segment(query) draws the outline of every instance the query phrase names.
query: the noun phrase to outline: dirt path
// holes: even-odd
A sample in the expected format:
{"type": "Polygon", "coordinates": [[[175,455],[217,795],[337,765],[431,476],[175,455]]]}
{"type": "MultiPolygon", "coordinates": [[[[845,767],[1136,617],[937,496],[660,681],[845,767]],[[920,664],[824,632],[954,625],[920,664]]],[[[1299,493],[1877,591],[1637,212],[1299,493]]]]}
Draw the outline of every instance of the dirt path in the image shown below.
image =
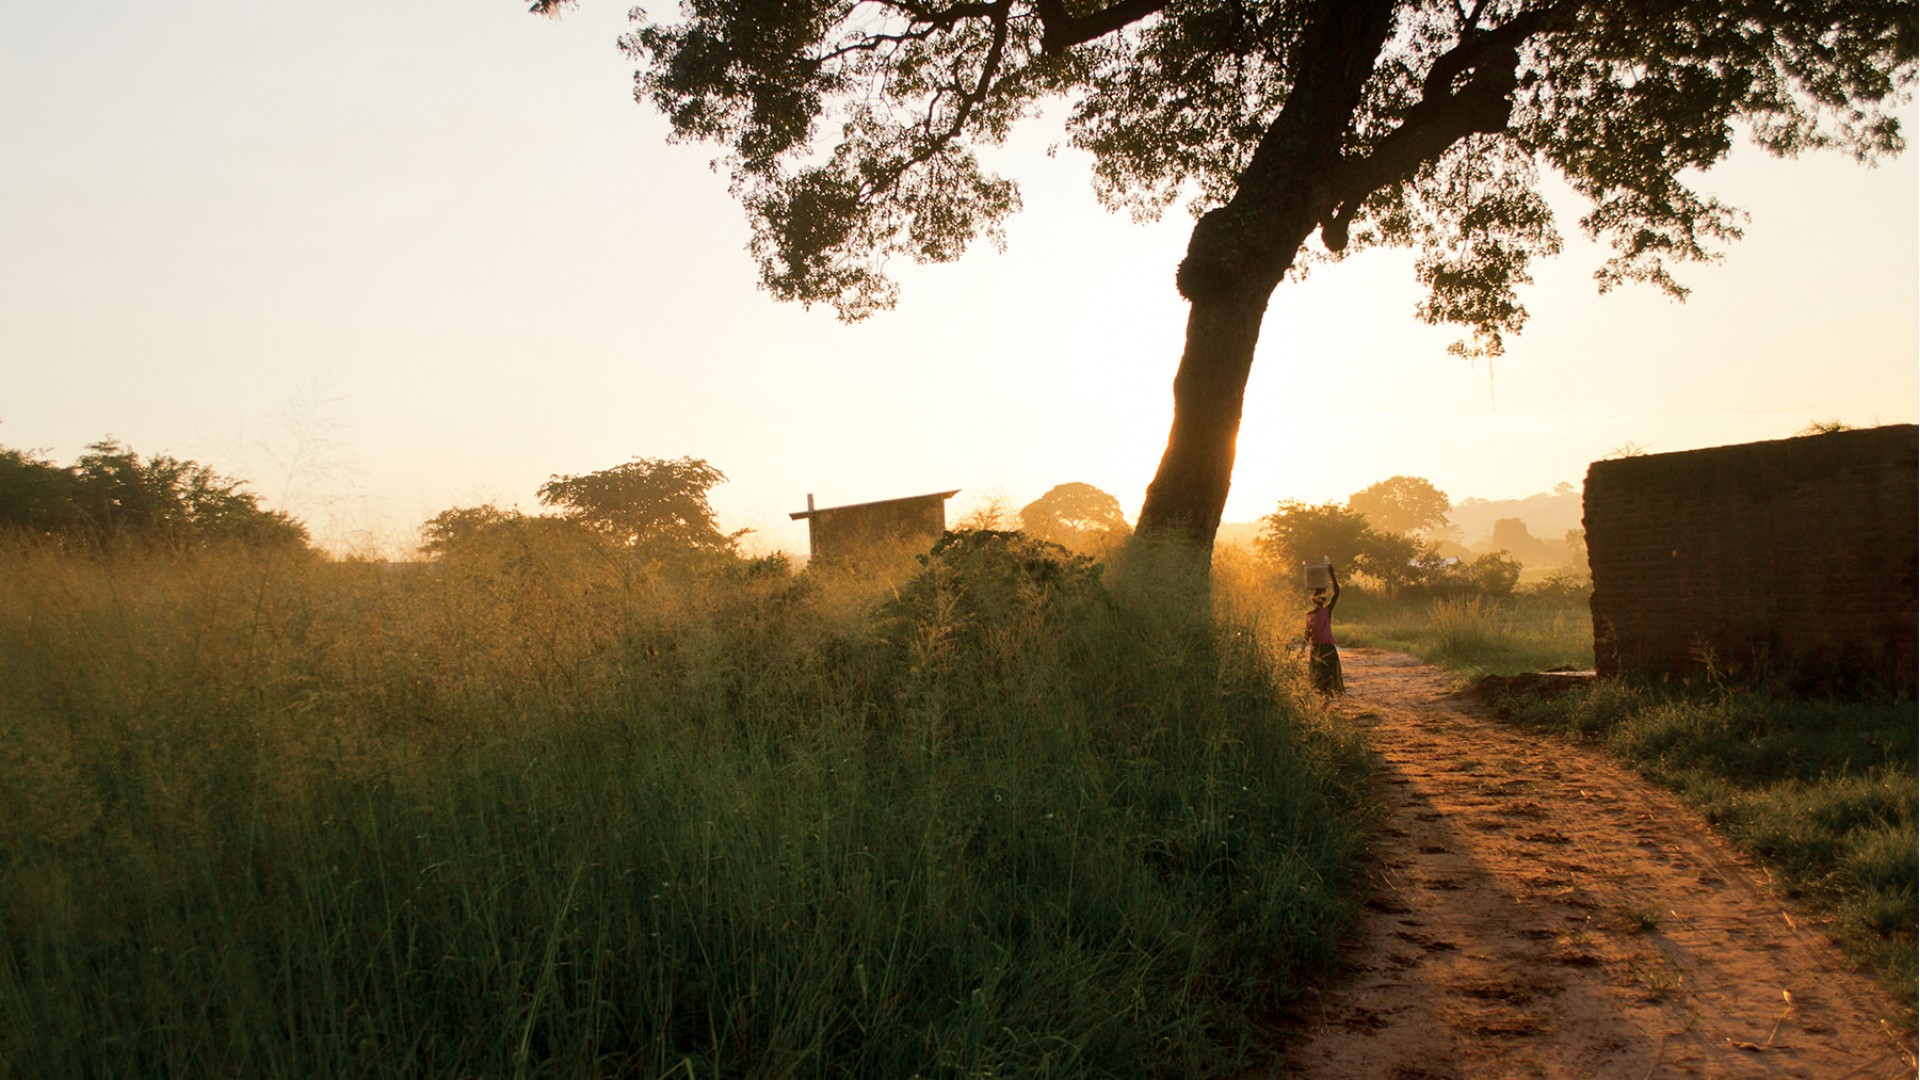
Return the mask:
{"type": "Polygon", "coordinates": [[[1674,797],[1599,755],[1533,736],[1491,719],[1477,701],[1451,693],[1444,674],[1402,654],[1343,648],[1349,692],[1336,708],[1363,726],[1386,763],[1377,791],[1387,815],[1375,889],[1357,931],[1350,973],[1306,1003],[1300,1029],[1288,1041],[1286,1074],[1316,1078],[1647,1077],[1914,1077],[1911,1048],[1880,1020],[1895,1015],[1893,1003],[1767,885],[1758,866],[1726,845],[1674,797]]]}

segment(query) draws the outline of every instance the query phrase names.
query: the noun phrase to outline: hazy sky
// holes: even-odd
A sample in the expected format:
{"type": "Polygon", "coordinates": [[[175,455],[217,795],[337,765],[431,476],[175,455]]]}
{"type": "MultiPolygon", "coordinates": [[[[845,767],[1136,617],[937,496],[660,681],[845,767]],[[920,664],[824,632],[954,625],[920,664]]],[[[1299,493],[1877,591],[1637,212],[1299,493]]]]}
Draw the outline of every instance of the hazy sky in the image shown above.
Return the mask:
{"type": "MultiPolygon", "coordinates": [[[[713,496],[725,527],[754,529],[753,545],[805,550],[792,510],[962,487],[954,513],[996,498],[1015,509],[1057,483],[1082,480],[1112,492],[1134,514],[1163,448],[1186,310],[1171,285],[1191,221],[1181,211],[1148,228],[1098,210],[1080,154],[1043,155],[1056,133],[1038,126],[1000,155],[1026,198],[1003,255],[983,246],[949,267],[902,267],[901,306],[853,327],[758,292],[743,220],[703,145],[666,146],[661,119],[631,101],[631,64],[614,49],[628,4],[589,2],[560,23],[531,17],[517,0],[340,0],[323,6],[212,0],[183,5],[104,1],[0,8],[0,445],[43,450],[64,463],[104,435],[238,475],[334,545],[410,543],[419,522],[445,508],[491,501],[535,510],[534,490],[550,475],[608,468],[635,457],[704,457],[731,477],[713,496]]],[[[1694,297],[1680,306],[1643,287],[1597,297],[1590,274],[1604,256],[1563,219],[1568,247],[1523,295],[1534,321],[1491,370],[1446,355],[1454,330],[1418,324],[1410,255],[1373,252],[1279,289],[1270,308],[1248,396],[1229,522],[1257,518],[1281,499],[1334,500],[1395,473],[1425,476],[1455,497],[1520,497],[1581,479],[1589,462],[1630,443],[1655,452],[1787,436],[1818,419],[1864,425],[1917,419],[1919,185],[1913,153],[1872,171],[1834,154],[1781,163],[1745,147],[1704,186],[1753,215],[1723,263],[1683,270],[1694,297]]]]}

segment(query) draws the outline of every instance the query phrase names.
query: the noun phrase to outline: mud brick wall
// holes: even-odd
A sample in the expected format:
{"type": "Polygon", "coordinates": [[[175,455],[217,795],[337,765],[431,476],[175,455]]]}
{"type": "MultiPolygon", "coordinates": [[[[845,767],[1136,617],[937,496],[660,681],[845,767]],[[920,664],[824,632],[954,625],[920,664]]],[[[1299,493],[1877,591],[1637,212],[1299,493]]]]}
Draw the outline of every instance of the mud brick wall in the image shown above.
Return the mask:
{"type": "Polygon", "coordinates": [[[1914,691],[1916,675],[1916,549],[1920,544],[1920,508],[1916,499],[1919,427],[1902,425],[1593,463],[1586,477],[1584,512],[1591,573],[1596,662],[1599,673],[1647,676],[1701,675],[1781,678],[1807,689],[1839,688],[1864,680],[1914,691]]]}

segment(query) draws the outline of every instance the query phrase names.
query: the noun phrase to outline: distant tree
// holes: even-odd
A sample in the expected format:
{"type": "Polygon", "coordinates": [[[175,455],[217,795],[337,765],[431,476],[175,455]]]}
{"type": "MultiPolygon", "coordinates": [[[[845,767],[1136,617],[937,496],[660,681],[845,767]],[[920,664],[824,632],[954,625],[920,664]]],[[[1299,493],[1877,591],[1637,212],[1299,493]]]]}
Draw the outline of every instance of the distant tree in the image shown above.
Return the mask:
{"type": "Polygon", "coordinates": [[[1019,529],[1019,519],[1009,500],[1001,492],[977,498],[949,531],[958,532],[994,532],[1015,531],[1019,529]]]}
{"type": "Polygon", "coordinates": [[[0,527],[42,534],[53,534],[79,531],[85,523],[75,502],[76,482],[73,470],[46,460],[37,453],[0,447],[0,527]]]}
{"type": "Polygon", "coordinates": [[[76,501],[93,530],[109,538],[129,536],[186,543],[232,540],[305,547],[310,539],[304,526],[283,512],[262,509],[257,496],[244,490],[245,482],[222,476],[204,464],[160,454],[143,460],[134,450],[112,439],[96,442],[75,462],[76,501]]]}
{"type": "Polygon", "coordinates": [[[447,509],[421,525],[421,553],[430,558],[445,561],[510,558],[538,551],[551,554],[570,548],[585,549],[601,543],[598,535],[579,523],[559,516],[525,514],[515,509],[503,510],[490,503],[479,506],[447,509]]]}
{"type": "Polygon", "coordinates": [[[1387,593],[1393,594],[1410,585],[1424,582],[1442,562],[1433,544],[1409,534],[1370,528],[1361,548],[1355,557],[1354,569],[1381,583],[1387,593]]]}
{"type": "Polygon", "coordinates": [[[114,439],[92,443],[71,467],[60,467],[29,453],[0,449],[0,525],[103,544],[133,541],[187,547],[231,541],[306,549],[310,539],[304,526],[284,512],[265,510],[243,482],[218,474],[205,464],[160,454],[147,459],[114,439]]]}
{"type": "MultiPolygon", "coordinates": [[[[1190,308],[1167,447],[1138,519],[1140,534],[1184,538],[1205,558],[1227,499],[1247,379],[1272,291],[1314,259],[1305,246],[1317,233],[1329,258],[1382,245],[1414,248],[1420,319],[1466,327],[1458,353],[1495,355],[1528,318],[1518,294],[1535,257],[1557,253],[1562,241],[1542,187],[1550,170],[1591,207],[1579,224],[1614,249],[1596,275],[1601,288],[1642,281],[1680,297],[1674,265],[1711,259],[1740,232],[1738,211],[1689,185],[1728,154],[1740,131],[1775,155],[1833,146],[1870,160],[1903,147],[1896,114],[1915,76],[1916,18],[1913,0],[1395,0],[993,0],[989,2],[698,2],[683,3],[679,20],[641,19],[622,46],[641,63],[636,93],[666,115],[672,139],[716,142],[749,218],[762,284],[780,299],[833,303],[850,319],[894,303],[889,260],[952,261],[980,237],[997,244],[1020,201],[1016,184],[987,170],[977,154],[1054,99],[1066,102],[1067,142],[1092,153],[1096,194],[1105,205],[1151,219],[1185,197],[1199,216],[1173,283],[1190,308]]],[[[531,0],[532,10],[552,14],[573,0],[531,0]]]]}
{"type": "Polygon", "coordinates": [[[525,521],[527,516],[516,510],[503,510],[490,503],[476,507],[449,508],[421,525],[421,552],[431,558],[452,558],[489,547],[502,532],[525,521]]]}
{"type": "Polygon", "coordinates": [[[1465,567],[1465,575],[1469,589],[1483,594],[1498,597],[1510,596],[1515,590],[1522,571],[1522,563],[1504,550],[1480,555],[1465,567]]]}
{"type": "Polygon", "coordinates": [[[1376,483],[1350,496],[1347,505],[1349,509],[1364,515],[1375,528],[1394,533],[1416,533],[1432,534],[1446,525],[1451,504],[1447,495],[1422,477],[1396,476],[1376,483]]]}
{"type": "Polygon", "coordinates": [[[1497,519],[1486,542],[1479,545],[1481,550],[1490,552],[1503,551],[1519,560],[1523,565],[1544,565],[1560,562],[1564,554],[1547,541],[1532,535],[1525,521],[1517,517],[1497,519]]]}
{"type": "Polygon", "coordinates": [[[1342,567],[1351,567],[1369,546],[1374,534],[1363,515],[1331,502],[1313,505],[1295,500],[1281,501],[1274,512],[1261,519],[1262,529],[1255,546],[1270,561],[1279,565],[1284,573],[1290,572],[1300,563],[1327,557],[1342,567]]]}
{"type": "Polygon", "coordinates": [[[1375,581],[1390,595],[1412,585],[1429,583],[1445,564],[1433,542],[1413,535],[1376,528],[1360,512],[1332,503],[1309,505],[1295,501],[1282,501],[1274,513],[1262,519],[1262,530],[1255,549],[1278,569],[1285,579],[1296,571],[1298,564],[1330,557],[1336,565],[1375,581]]]}
{"type": "Polygon", "coordinates": [[[1589,560],[1585,530],[1576,528],[1569,530],[1564,534],[1563,541],[1569,552],[1570,562],[1582,568],[1587,567],[1589,560]]]}
{"type": "Polygon", "coordinates": [[[1098,553],[1111,549],[1131,534],[1131,528],[1117,499],[1109,493],[1086,483],[1073,482],[1055,486],[1019,511],[1021,530],[1039,540],[1055,543],[1077,552],[1098,553]]]}
{"type": "Polygon", "coordinates": [[[727,477],[705,461],[687,456],[676,460],[638,458],[619,466],[582,475],[555,475],[537,490],[541,503],[558,509],[562,516],[618,545],[651,557],[689,554],[733,554],[739,534],[721,533],[709,502],[709,490],[727,477]]]}
{"type": "Polygon", "coordinates": [[[1806,427],[1795,433],[1796,437],[1805,437],[1836,433],[1853,429],[1854,426],[1837,419],[1811,421],[1806,427]]]}

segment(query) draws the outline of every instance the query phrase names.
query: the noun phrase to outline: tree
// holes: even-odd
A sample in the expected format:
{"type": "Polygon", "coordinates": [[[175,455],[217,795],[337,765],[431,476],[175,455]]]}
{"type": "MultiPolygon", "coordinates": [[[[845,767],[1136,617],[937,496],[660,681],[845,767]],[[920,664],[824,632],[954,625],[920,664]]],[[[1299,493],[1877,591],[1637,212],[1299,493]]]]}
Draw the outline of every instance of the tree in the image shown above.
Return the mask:
{"type": "Polygon", "coordinates": [[[1581,568],[1588,566],[1589,558],[1584,527],[1565,531],[1563,541],[1568,550],[1570,563],[1581,568]]]}
{"type": "Polygon", "coordinates": [[[1109,550],[1130,535],[1131,529],[1115,496],[1089,484],[1076,482],[1057,485],[1019,511],[1021,530],[1037,539],[1058,544],[1074,551],[1097,553],[1109,550]]]}
{"type": "Polygon", "coordinates": [[[1427,577],[1441,562],[1433,546],[1410,535],[1369,527],[1363,547],[1355,555],[1354,570],[1381,583],[1387,593],[1392,594],[1427,577]]]}
{"type": "Polygon", "coordinates": [[[639,458],[619,466],[579,476],[555,475],[537,490],[542,504],[558,508],[562,516],[621,546],[651,557],[685,554],[732,554],[739,535],[720,532],[707,496],[710,489],[727,477],[702,459],[687,457],[675,460],[639,458]]]}
{"type": "Polygon", "coordinates": [[[603,535],[572,519],[550,515],[528,515],[516,509],[503,510],[490,503],[475,507],[448,508],[420,525],[422,555],[445,562],[463,562],[496,568],[506,561],[523,560],[535,553],[548,556],[591,551],[604,541],[603,535]]]}
{"type": "Polygon", "coordinates": [[[1548,541],[1533,535],[1524,520],[1519,518],[1504,518],[1496,520],[1488,538],[1480,547],[1488,552],[1504,552],[1525,565],[1548,565],[1560,562],[1565,554],[1548,541]]]}
{"type": "Polygon", "coordinates": [[[1255,548],[1285,575],[1291,575],[1299,563],[1329,558],[1337,565],[1374,580],[1390,594],[1408,586],[1429,581],[1444,571],[1444,563],[1432,542],[1405,533],[1377,528],[1357,510],[1330,502],[1315,506],[1291,500],[1281,502],[1274,513],[1262,519],[1262,530],[1255,548]]]}
{"type": "Polygon", "coordinates": [[[55,534],[79,531],[85,524],[74,499],[75,479],[72,470],[47,461],[38,453],[0,447],[0,526],[41,534],[55,534]]]}
{"type": "Polygon", "coordinates": [[[1489,596],[1500,597],[1510,596],[1515,590],[1522,571],[1522,563],[1505,551],[1496,551],[1479,556],[1466,566],[1464,572],[1468,586],[1473,590],[1489,596]]]}
{"type": "Polygon", "coordinates": [[[1446,525],[1451,506],[1448,496],[1422,477],[1396,476],[1376,483],[1349,497],[1348,508],[1365,516],[1375,528],[1397,533],[1432,533],[1446,525]]]}
{"type": "Polygon", "coordinates": [[[306,549],[310,537],[304,525],[283,512],[262,509],[257,495],[243,490],[246,483],[218,474],[208,465],[163,454],[146,458],[114,439],[92,443],[72,466],[60,467],[34,454],[0,448],[0,526],[103,544],[133,541],[188,547],[231,541],[306,549]]]}
{"type": "Polygon", "coordinates": [[[1338,566],[1352,566],[1361,553],[1368,549],[1373,534],[1364,516],[1331,502],[1311,505],[1295,500],[1283,500],[1273,513],[1261,519],[1262,529],[1255,547],[1271,561],[1290,571],[1298,563],[1330,558],[1338,566]]]}
{"type": "MultiPolygon", "coordinates": [[[[1527,319],[1517,293],[1534,257],[1558,252],[1561,237],[1538,187],[1543,170],[1556,170],[1591,207],[1579,225],[1615,250],[1596,275],[1602,289],[1638,280],[1683,297],[1674,264],[1706,260],[1739,234],[1739,211],[1688,186],[1693,175],[1726,157],[1739,124],[1763,148],[1780,156],[1832,146],[1867,161],[1903,147],[1893,112],[1914,80],[1917,20],[1913,0],[1145,0],[686,0],[679,22],[641,21],[621,44],[640,64],[636,93],[666,114],[674,139],[715,141],[747,212],[763,285],[781,299],[834,303],[844,318],[861,318],[894,302],[887,260],[951,261],[982,236],[995,244],[1020,201],[1016,184],[983,168],[977,154],[1052,97],[1069,101],[1068,140],[1093,154],[1095,193],[1105,205],[1151,219],[1185,193],[1199,216],[1173,284],[1191,305],[1167,446],[1138,519],[1141,536],[1175,536],[1209,552],[1228,492],[1246,383],[1269,296],[1284,278],[1313,261],[1381,245],[1412,247],[1425,296],[1415,314],[1469,330],[1455,352],[1494,356],[1527,319]],[[1304,251],[1316,232],[1326,254],[1304,251]]],[[[554,14],[574,0],[531,0],[533,11],[554,14]]]]}
{"type": "Polygon", "coordinates": [[[490,503],[475,507],[456,507],[443,511],[421,525],[421,552],[430,558],[441,559],[455,558],[476,553],[494,546],[499,538],[520,527],[530,519],[518,510],[503,510],[490,503]]]}

